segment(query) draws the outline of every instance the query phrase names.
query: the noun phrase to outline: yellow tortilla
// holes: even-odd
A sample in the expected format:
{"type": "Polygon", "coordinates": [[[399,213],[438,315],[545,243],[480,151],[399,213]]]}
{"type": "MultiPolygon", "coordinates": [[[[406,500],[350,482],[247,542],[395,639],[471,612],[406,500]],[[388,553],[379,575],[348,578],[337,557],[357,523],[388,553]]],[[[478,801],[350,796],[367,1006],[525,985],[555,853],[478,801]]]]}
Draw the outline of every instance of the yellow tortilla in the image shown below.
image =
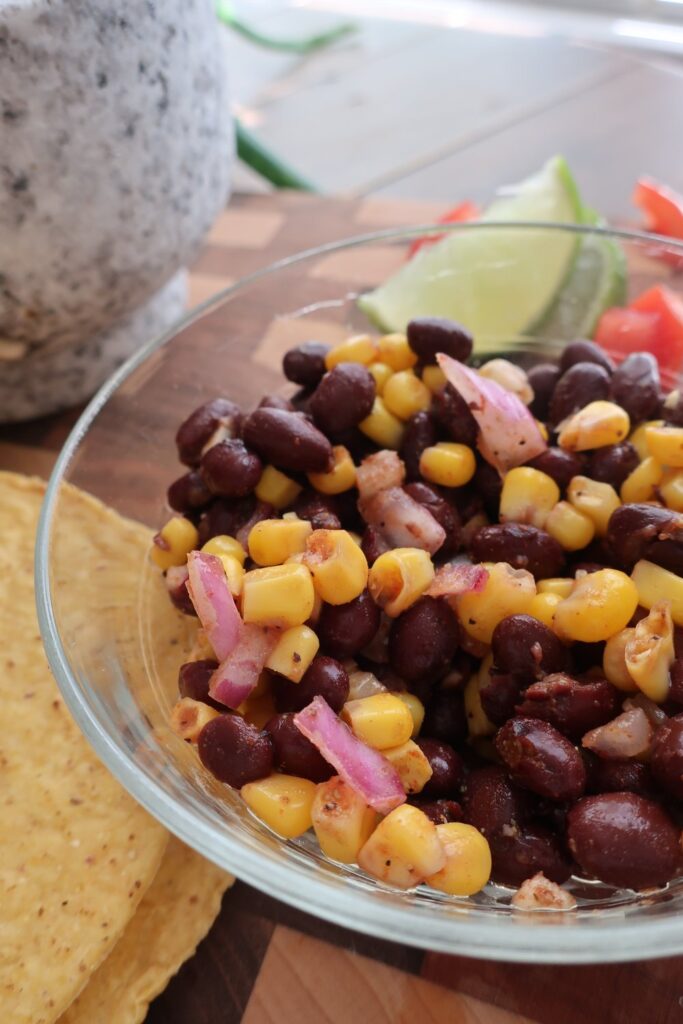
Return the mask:
{"type": "MultiPolygon", "coordinates": [[[[156,874],[169,836],[122,788],[99,761],[69,715],[46,663],[34,610],[33,546],[39,510],[45,488],[42,481],[0,472],[0,705],[4,714],[0,740],[0,1018],[13,1024],[52,1024],[73,1001],[114,946],[156,874]]],[[[74,570],[84,574],[99,560],[118,559],[121,579],[135,582],[150,533],[131,524],[86,495],[69,488],[62,511],[71,526],[68,543],[73,549],[74,570]]],[[[93,594],[103,583],[92,573],[93,594]]]]}
{"type": "Polygon", "coordinates": [[[121,938],[105,962],[98,968],[81,994],[60,1019],[58,1024],[142,1024],[149,1004],[163,989],[185,960],[191,956],[218,914],[223,893],[233,881],[232,877],[198,855],[175,838],[171,838],[158,873],[121,938]]]}

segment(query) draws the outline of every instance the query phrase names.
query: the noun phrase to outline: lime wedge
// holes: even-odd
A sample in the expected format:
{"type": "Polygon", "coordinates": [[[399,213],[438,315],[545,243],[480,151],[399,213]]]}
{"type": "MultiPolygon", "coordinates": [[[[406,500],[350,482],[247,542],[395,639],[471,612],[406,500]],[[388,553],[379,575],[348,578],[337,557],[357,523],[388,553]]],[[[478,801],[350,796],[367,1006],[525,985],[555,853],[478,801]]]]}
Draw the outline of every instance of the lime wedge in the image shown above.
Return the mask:
{"type": "MultiPolygon", "coordinates": [[[[513,339],[541,321],[553,304],[571,270],[577,251],[579,237],[562,230],[501,227],[462,229],[421,250],[395,274],[376,290],[360,297],[359,306],[381,330],[403,331],[411,318],[423,315],[450,317],[464,324],[475,336],[477,353],[513,339]]],[[[563,158],[554,156],[541,170],[492,203],[482,221],[549,221],[567,224],[581,223],[582,209],[579,193],[563,158]]]]}
{"type": "Polygon", "coordinates": [[[583,337],[590,338],[602,313],[609,307],[626,304],[626,263],[623,251],[617,241],[611,238],[595,235],[584,235],[580,244],[578,254],[568,278],[547,315],[534,327],[532,334],[552,340],[570,340],[583,337]]]}

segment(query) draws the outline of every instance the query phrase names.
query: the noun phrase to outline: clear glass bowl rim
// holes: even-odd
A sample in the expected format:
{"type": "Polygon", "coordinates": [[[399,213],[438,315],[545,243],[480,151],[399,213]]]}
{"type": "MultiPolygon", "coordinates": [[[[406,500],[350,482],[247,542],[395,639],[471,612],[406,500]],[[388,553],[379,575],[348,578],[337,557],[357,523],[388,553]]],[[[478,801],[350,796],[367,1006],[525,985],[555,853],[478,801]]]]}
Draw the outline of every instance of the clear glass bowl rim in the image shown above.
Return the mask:
{"type": "Polygon", "coordinates": [[[71,714],[101,760],[135,799],[168,830],[213,862],[273,897],[333,923],[387,940],[452,954],[504,961],[567,964],[629,961],[674,955],[683,951],[683,915],[675,913],[652,920],[624,919],[612,913],[608,918],[571,922],[563,915],[554,925],[551,914],[543,924],[525,924],[520,916],[477,915],[477,919],[455,918],[433,912],[428,904],[392,904],[305,868],[294,858],[285,862],[279,851],[217,829],[215,825],[172,801],[156,779],[110,739],[92,708],[83,701],[57,629],[50,580],[50,537],[60,489],[76,452],[101,409],[122,384],[152,353],[172,340],[176,334],[254,282],[323,255],[373,243],[407,241],[428,234],[499,229],[552,230],[609,237],[649,246],[663,246],[683,257],[683,242],[652,233],[595,226],[529,221],[474,221],[444,225],[434,224],[369,232],[293,254],[238,280],[188,312],[167,331],[140,348],[100,388],[76,422],[57,459],[42,504],[35,549],[35,580],[38,620],[48,662],[71,714]]]}

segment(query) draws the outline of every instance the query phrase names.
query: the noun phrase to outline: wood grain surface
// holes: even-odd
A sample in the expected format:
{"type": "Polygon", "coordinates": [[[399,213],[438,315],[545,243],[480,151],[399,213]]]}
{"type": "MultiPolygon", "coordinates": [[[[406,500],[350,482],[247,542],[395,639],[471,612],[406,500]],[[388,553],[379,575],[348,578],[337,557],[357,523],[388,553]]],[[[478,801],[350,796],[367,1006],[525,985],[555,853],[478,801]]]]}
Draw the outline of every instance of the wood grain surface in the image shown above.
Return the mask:
{"type": "MultiPolygon", "coordinates": [[[[403,1024],[452,1022],[456,1024],[581,1024],[595,1021],[604,1024],[683,1024],[683,958],[602,967],[528,967],[421,952],[402,942],[390,943],[359,935],[288,907],[238,882],[225,896],[221,914],[193,959],[187,963],[151,1007],[147,1024],[357,1024],[403,1024]]],[[[284,194],[236,198],[217,224],[192,274],[192,301],[197,302],[242,275],[297,250],[378,227],[425,222],[440,212],[440,205],[380,200],[333,200],[284,194]]],[[[46,475],[79,410],[72,410],[46,419],[0,429],[0,468],[46,475]]],[[[261,339],[260,356],[253,361],[254,386],[271,387],[276,376],[271,365],[286,338],[261,339]]],[[[322,268],[323,275],[353,275],[354,268],[333,261],[322,268]]]]}

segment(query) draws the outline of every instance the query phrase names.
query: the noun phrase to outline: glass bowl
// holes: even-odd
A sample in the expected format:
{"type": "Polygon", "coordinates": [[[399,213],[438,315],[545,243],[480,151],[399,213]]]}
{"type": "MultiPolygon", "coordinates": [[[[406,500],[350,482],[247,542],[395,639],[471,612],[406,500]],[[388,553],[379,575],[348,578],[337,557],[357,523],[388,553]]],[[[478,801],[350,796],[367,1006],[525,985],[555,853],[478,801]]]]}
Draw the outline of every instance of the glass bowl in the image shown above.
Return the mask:
{"type": "MultiPolygon", "coordinates": [[[[515,961],[581,963],[658,957],[683,951],[683,878],[661,890],[640,893],[613,890],[599,883],[575,882],[576,911],[520,913],[509,906],[512,890],[493,884],[473,899],[454,899],[422,887],[405,893],[377,883],[358,870],[325,860],[309,834],[296,841],[281,841],[247,811],[238,794],[209,777],[193,751],[172,734],[166,721],[177,694],[175,672],[159,660],[154,644],[172,613],[155,568],[145,560],[128,595],[115,586],[116,560],[98,566],[102,583],[100,600],[84,606],[71,576],[61,540],[70,526],[60,493],[65,480],[90,492],[122,514],[157,528],[166,519],[165,488],[180,472],[173,437],[178,424],[202,401],[221,393],[249,408],[266,392],[284,390],[279,360],[289,346],[310,338],[334,342],[369,325],[354,303],[358,293],[375,286],[404,261],[409,242],[428,231],[444,232],[443,226],[369,235],[302,253],[242,280],[189,314],[173,332],[148,344],[124,365],[94,398],[74,428],[55,466],[43,507],[36,550],[37,600],[42,633],[50,664],[73,716],[100,757],[130,793],[172,832],[214,862],[270,895],[335,923],[388,939],[455,954],[515,961]]],[[[627,255],[629,293],[636,294],[662,279],[681,291],[671,270],[652,254],[658,244],[683,258],[683,246],[643,234],[612,232],[627,255]]],[[[510,241],[520,245],[540,232],[608,234],[600,230],[553,225],[480,223],[447,228],[458,232],[510,231],[510,241]]],[[[561,338],[509,338],[499,347],[523,362],[560,351],[561,338]]]]}

